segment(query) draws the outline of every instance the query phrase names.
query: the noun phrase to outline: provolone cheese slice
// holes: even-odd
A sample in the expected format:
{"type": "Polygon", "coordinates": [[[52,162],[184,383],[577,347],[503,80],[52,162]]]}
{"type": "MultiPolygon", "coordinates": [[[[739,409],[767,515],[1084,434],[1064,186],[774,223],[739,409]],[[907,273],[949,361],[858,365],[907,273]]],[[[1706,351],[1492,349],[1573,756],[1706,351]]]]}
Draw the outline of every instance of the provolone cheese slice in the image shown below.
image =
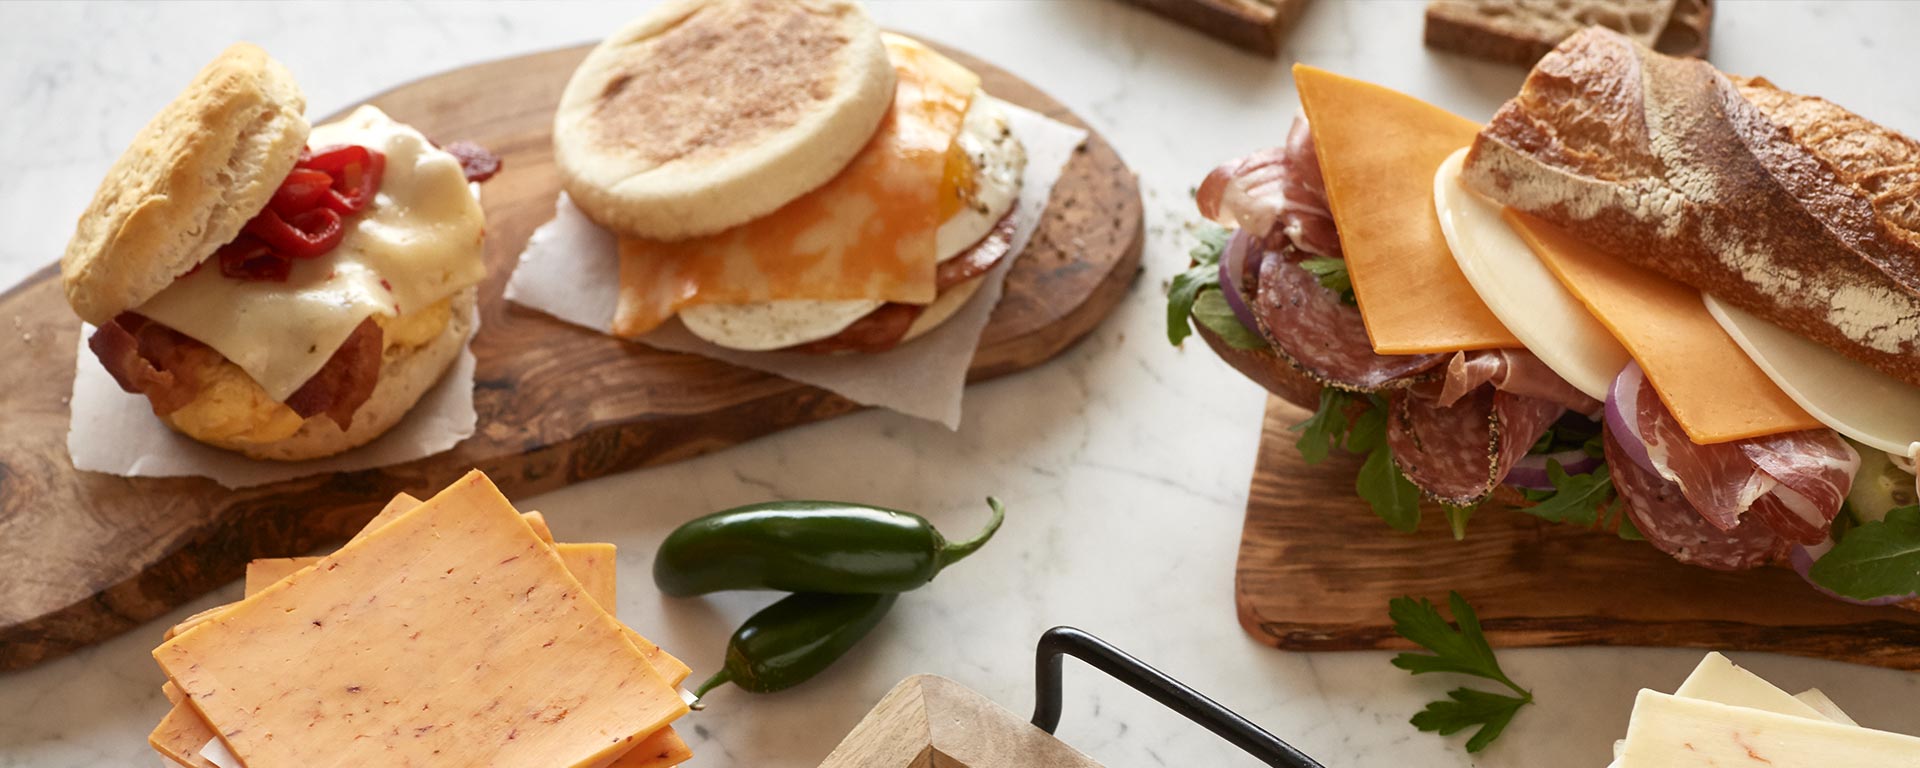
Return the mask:
{"type": "Polygon", "coordinates": [[[1312,133],[1349,276],[1374,350],[1381,354],[1406,354],[1521,347],[1522,343],[1484,304],[1455,261],[1436,216],[1432,193],[1434,172],[1449,155],[1471,143],[1481,126],[1405,94],[1296,63],[1293,74],[1312,133]]]}
{"type": "Polygon", "coordinates": [[[1617,764],[1623,768],[1920,768],[1920,738],[1836,723],[1642,690],[1638,694],[1624,749],[1617,764]]]}
{"type": "Polygon", "coordinates": [[[604,765],[685,712],[686,703],[624,636],[621,625],[596,603],[482,474],[474,472],[420,506],[328,556],[310,570],[292,575],[153,652],[165,672],[234,753],[251,765],[294,765],[323,754],[339,765],[460,765],[491,764],[604,765]]]}
{"type": "Polygon", "coordinates": [[[1632,358],[1608,330],[1571,294],[1502,218],[1502,207],[1466,188],[1459,179],[1466,151],[1464,147],[1448,157],[1433,179],[1434,199],[1446,241],[1459,268],[1487,307],[1532,353],[1568,383],[1594,399],[1605,401],[1610,383],[1632,358]]]}
{"type": "Polygon", "coordinates": [[[1814,418],[1843,435],[1874,448],[1899,455],[1908,455],[1911,446],[1920,440],[1920,389],[1858,362],[1831,349],[1773,325],[1745,311],[1707,295],[1703,297],[1708,312],[1751,359],[1782,391],[1814,418]]]}
{"type": "Polygon", "coordinates": [[[630,238],[620,238],[620,297],[611,331],[630,338],[650,331],[685,307],[701,303],[744,304],[788,299],[893,301],[926,304],[936,297],[937,235],[950,150],[979,84],[978,75],[911,39],[887,34],[885,42],[899,77],[893,104],[869,144],[834,179],[766,216],[714,235],[670,243],[630,238]]]}
{"type": "Polygon", "coordinates": [[[1697,290],[1605,254],[1549,224],[1509,209],[1504,217],[1556,276],[1634,356],[1668,409],[1694,443],[1708,444],[1821,427],[1820,423],[1803,410],[1774,384],[1707,312],[1697,290]]]}
{"type": "Polygon", "coordinates": [[[275,400],[285,400],[318,371],[359,323],[373,315],[400,315],[423,309],[479,282],[486,273],[481,251],[485,217],[457,159],[434,146],[423,134],[366,105],[341,121],[314,127],[309,145],[361,144],[385,153],[386,165],[379,193],[370,208],[348,220],[341,244],[320,258],[296,260],[286,282],[241,281],[223,276],[215,263],[179,279],[134,311],[208,345],[245,371],[275,400]]]}

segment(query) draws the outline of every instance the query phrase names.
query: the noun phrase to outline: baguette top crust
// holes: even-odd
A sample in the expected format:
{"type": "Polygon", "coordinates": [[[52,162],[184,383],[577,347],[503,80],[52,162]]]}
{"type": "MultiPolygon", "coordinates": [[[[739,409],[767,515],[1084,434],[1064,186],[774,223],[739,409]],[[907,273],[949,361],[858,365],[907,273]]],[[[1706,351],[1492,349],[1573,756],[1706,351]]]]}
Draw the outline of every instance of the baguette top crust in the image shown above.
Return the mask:
{"type": "Polygon", "coordinates": [[[676,0],[662,4],[606,39],[587,56],[568,82],[553,123],[556,162],[569,197],[596,223],[627,236],[671,241],[715,233],[766,215],[832,179],[867,144],[892,103],[897,78],[876,23],[853,0],[676,0]]]}
{"type": "Polygon", "coordinates": [[[224,51],[198,73],[190,85],[142,129],[127,150],[112,166],[79,221],[60,264],[68,302],[82,319],[99,326],[147,301],[237,236],[245,223],[263,209],[297,161],[308,137],[304,98],[290,73],[257,46],[239,42],[224,51]]]}
{"type": "Polygon", "coordinates": [[[1607,29],[1589,28],[1568,39],[1536,66],[1519,95],[1505,105],[1474,141],[1462,176],[1477,192],[1548,221],[1613,255],[1701,290],[1908,383],[1920,385],[1920,149],[1919,143],[1820,99],[1783,92],[1763,79],[1726,76],[1703,61],[1665,57],[1607,29]]]}

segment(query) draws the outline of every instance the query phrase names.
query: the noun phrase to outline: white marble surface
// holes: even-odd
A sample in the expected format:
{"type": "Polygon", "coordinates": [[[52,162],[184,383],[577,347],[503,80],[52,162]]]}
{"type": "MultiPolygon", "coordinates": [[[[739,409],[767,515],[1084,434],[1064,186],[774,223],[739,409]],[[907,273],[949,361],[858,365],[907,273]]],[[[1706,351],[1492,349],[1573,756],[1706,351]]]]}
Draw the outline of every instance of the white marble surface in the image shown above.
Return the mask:
{"type": "MultiPolygon", "coordinates": [[[[617,476],[524,502],[547,512],[561,537],[621,544],[622,615],[705,674],[716,666],[730,628],[770,599],[759,594],[663,602],[646,579],[656,541],[677,522],[715,508],[776,497],[848,498],[921,510],[958,535],[982,520],[981,495],[1000,494],[1012,515],[998,541],[902,603],[860,650],[814,683],[785,694],[754,698],[729,689],[684,724],[700,765],[813,766],[891,684],[917,671],[949,675],[1021,713],[1031,707],[1032,642],[1045,627],[1065,622],[1100,634],[1218,698],[1334,767],[1603,765],[1639,686],[1674,687],[1700,654],[1685,650],[1578,649],[1503,651],[1505,668],[1539,697],[1489,753],[1470,758],[1453,739],[1416,732],[1405,719],[1460,679],[1406,676],[1379,653],[1292,655],[1254,644],[1235,624],[1231,575],[1263,396],[1201,348],[1174,350],[1163,341],[1161,287],[1183,262],[1190,189],[1216,160],[1280,140],[1297,105],[1285,64],[1295,58],[1411,91],[1463,114],[1483,118],[1518,87],[1522,72],[1423,51],[1419,2],[1316,0],[1279,63],[1249,57],[1113,1],[877,3],[874,10],[888,25],[960,46],[1027,77],[1087,117],[1141,173],[1151,233],[1144,275],[1120,311],[1088,340],[1051,365],[970,390],[960,431],[875,412],[782,434],[695,461],[617,476]]],[[[397,83],[466,63],[594,39],[634,13],[639,4],[2,4],[0,19],[0,285],[13,284],[56,258],[99,176],[141,124],[219,48],[238,38],[263,44],[297,73],[318,115],[397,83]]],[[[1786,87],[1813,91],[1912,134],[1920,134],[1920,104],[1910,74],[1920,69],[1920,3],[1723,1],[1713,58],[1732,71],[1765,73],[1786,87]]],[[[148,651],[171,621],[237,595],[235,584],[104,645],[24,673],[0,675],[0,766],[155,765],[144,736],[166,707],[148,651]]],[[[1111,765],[1254,765],[1252,760],[1114,684],[1071,664],[1062,737],[1111,765]]],[[[1735,652],[1735,658],[1789,688],[1819,685],[1865,724],[1920,733],[1920,676],[1828,662],[1735,652]]]]}

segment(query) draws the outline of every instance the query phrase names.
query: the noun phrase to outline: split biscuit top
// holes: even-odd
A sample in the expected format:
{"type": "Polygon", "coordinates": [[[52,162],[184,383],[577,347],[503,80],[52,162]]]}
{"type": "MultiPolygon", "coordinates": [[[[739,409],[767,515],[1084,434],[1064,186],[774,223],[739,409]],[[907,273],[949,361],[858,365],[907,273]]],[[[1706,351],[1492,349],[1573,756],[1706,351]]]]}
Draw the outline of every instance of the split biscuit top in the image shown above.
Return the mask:
{"type": "Polygon", "coordinates": [[[118,313],[143,304],[239,234],[243,225],[263,209],[294,166],[309,134],[304,99],[290,72],[255,45],[240,43],[229,48],[199,72],[187,89],[150,121],[111,168],[79,222],[60,264],[68,301],[82,319],[97,325],[111,321],[118,313]]]}
{"type": "Polygon", "coordinates": [[[853,0],[670,0],[608,38],[591,52],[567,85],[554,124],[556,161],[568,194],[592,220],[622,235],[660,240],[679,240],[718,232],[770,213],[836,176],[870,139],[890,106],[896,87],[895,73],[875,22],[853,0]]]}

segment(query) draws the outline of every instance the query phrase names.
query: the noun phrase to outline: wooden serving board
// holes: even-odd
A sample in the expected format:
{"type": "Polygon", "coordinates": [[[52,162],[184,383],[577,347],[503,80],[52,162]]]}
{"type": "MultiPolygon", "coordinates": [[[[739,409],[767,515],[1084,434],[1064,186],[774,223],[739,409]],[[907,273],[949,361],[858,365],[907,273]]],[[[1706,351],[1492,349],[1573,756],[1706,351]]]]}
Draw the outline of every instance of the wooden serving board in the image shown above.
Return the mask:
{"type": "MultiPolygon", "coordinates": [[[[550,124],[560,91],[588,46],[481,64],[404,85],[368,101],[438,140],[476,140],[504,157],[505,170],[486,185],[488,279],[481,287],[482,328],[475,340],[477,434],[448,453],[401,465],[230,491],[201,478],[133,479],[74,470],[65,447],[79,322],[64,301],[56,267],[50,266],[0,296],[0,497],[0,670],[25,667],[129,629],[237,577],[252,558],[299,554],[353,533],[397,492],[440,488],[477,466],[510,494],[527,495],[633,468],[684,459],[776,431],[854,411],[858,405],[824,391],[699,357],[664,352],[575,328],[501,299],[503,286],[531,232],[550,218],[560,185],[551,160],[550,124]]],[[[1102,137],[1093,134],[1064,170],[1040,227],[1011,273],[969,371],[969,381],[987,379],[1039,365],[1087,333],[1114,308],[1135,280],[1142,247],[1142,209],[1136,179],[1102,137]]],[[[989,93],[1065,122],[1085,126],[1063,106],[1018,77],[965,54],[941,49],[981,74],[989,93]]]]}
{"type": "Polygon", "coordinates": [[[1491,642],[1498,647],[1599,645],[1687,647],[1780,652],[1910,670],[1920,669],[1920,612],[1853,606],[1819,595],[1786,567],[1725,574],[1680,564],[1645,543],[1543,521],[1520,512],[1487,507],[1471,519],[1464,541],[1453,541],[1439,507],[1427,504],[1418,534],[1393,533],[1354,493],[1359,458],[1337,454],[1318,466],[1303,463],[1289,428],[1310,414],[1284,400],[1269,397],[1238,560],[1234,599],[1242,626],[1260,642],[1288,650],[1321,651],[1412,647],[1395,635],[1388,617],[1388,600],[1404,595],[1444,602],[1448,590],[1457,590],[1473,605],[1491,642]]]}

